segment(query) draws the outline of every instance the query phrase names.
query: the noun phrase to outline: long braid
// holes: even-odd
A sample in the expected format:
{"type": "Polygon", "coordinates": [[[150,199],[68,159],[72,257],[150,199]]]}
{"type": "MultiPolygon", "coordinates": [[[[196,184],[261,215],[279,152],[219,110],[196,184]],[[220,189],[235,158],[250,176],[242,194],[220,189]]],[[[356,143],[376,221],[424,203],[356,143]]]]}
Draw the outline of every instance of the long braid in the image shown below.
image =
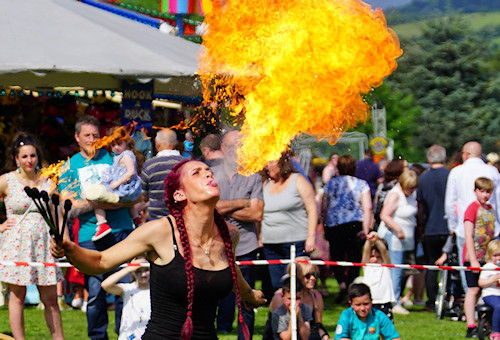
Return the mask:
{"type": "Polygon", "coordinates": [[[177,229],[180,235],[180,241],[182,245],[184,253],[184,262],[186,275],[187,291],[187,310],[186,319],[181,330],[181,340],[188,340],[191,338],[193,331],[192,312],[194,296],[194,275],[191,250],[188,234],[186,230],[182,213],[185,204],[176,201],[173,197],[174,192],[180,187],[181,167],[188,161],[182,161],[175,165],[165,181],[165,200],[167,207],[170,211],[176,222],[177,229]]]}
{"type": "Polygon", "coordinates": [[[238,308],[238,320],[241,325],[243,333],[245,340],[250,340],[250,335],[248,327],[243,320],[242,305],[240,290],[237,279],[237,274],[235,261],[234,254],[232,248],[233,245],[230,237],[228,227],[222,215],[215,209],[215,222],[217,226],[222,239],[224,243],[226,257],[227,257],[232,276],[233,281],[236,293],[237,302],[238,308]]]}

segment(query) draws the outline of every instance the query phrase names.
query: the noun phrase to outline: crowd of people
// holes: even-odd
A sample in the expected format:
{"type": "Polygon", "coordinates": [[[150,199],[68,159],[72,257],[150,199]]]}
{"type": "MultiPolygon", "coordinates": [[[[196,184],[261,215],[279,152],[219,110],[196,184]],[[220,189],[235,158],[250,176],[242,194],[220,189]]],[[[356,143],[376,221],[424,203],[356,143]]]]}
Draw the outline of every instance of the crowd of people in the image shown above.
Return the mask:
{"type": "MultiPolygon", "coordinates": [[[[80,277],[73,282],[78,291],[70,305],[86,311],[88,338],[108,339],[108,296],[114,296],[115,330],[120,339],[216,339],[218,334],[230,334],[233,330],[236,307],[238,339],[251,339],[254,334],[254,307],[269,303],[269,314],[264,339],[291,339],[291,281],[286,265],[270,265],[260,273],[254,265],[236,265],[236,261],[290,259],[290,246],[295,245],[296,256],[306,262],[297,264],[296,308],[298,339],[400,339],[393,323],[394,314],[409,314],[408,305],[423,305],[426,311],[434,312],[438,284],[436,271],[421,272],[378,266],[359,267],[317,266],[306,263],[310,258],[380,264],[443,264],[450,253],[449,245],[455,243],[460,264],[473,267],[495,268],[500,258],[499,231],[500,177],[497,159],[485,160],[480,143],[472,141],[463,145],[460,164],[447,164],[446,149],[436,144],[427,149],[428,168],[400,159],[375,163],[370,149],[358,163],[351,155],[332,154],[327,164],[317,175],[305,173],[305,167],[291,151],[284,152],[279,160],[270,162],[260,173],[244,176],[238,173],[237,151],[243,134],[236,130],[230,130],[221,135],[209,134],[198,144],[203,158],[196,159],[191,135],[180,152],[176,131],[166,128],[158,131],[154,140],[156,155],[140,163],[136,157],[132,136],[122,127],[112,129],[102,139],[99,122],[91,116],[81,116],[76,123],[74,137],[80,150],[65,162],[57,184],[42,176],[40,170],[44,156],[35,136],[20,132],[14,137],[7,171],[0,178],[0,191],[8,216],[0,226],[0,261],[53,262],[64,255],[75,267],[69,277],[80,277]],[[48,227],[33,201],[23,190],[27,186],[57,194],[73,203],[68,230],[61,243],[51,238],[48,227]],[[350,307],[342,313],[335,329],[327,329],[323,322],[324,298],[330,295],[325,282],[332,275],[340,285],[334,303],[350,307]],[[131,261],[148,266],[132,266],[118,271],[120,264],[131,261]],[[254,290],[258,274],[262,282],[262,291],[254,290]]],[[[23,308],[27,285],[37,285],[48,327],[54,339],[64,339],[57,283],[63,281],[63,273],[56,267],[41,268],[0,265],[0,278],[9,288],[9,322],[15,339],[25,339],[23,308]]],[[[461,271],[467,337],[478,336],[474,310],[482,291],[484,302],[494,308],[492,339],[500,339],[500,275],[490,271],[461,271]]]]}

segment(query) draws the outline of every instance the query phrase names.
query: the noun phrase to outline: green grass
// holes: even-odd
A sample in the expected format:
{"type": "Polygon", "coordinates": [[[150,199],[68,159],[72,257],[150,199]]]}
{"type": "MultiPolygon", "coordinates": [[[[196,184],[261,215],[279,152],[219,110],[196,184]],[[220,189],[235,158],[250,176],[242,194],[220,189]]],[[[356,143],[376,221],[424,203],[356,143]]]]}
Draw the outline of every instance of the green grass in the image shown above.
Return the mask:
{"type": "MultiPolygon", "coordinates": [[[[433,338],[441,340],[463,338],[465,334],[465,323],[452,321],[448,318],[441,320],[436,320],[434,314],[422,310],[422,307],[413,307],[410,314],[406,316],[395,315],[395,325],[402,339],[421,339],[423,340],[433,338]]],[[[45,324],[43,312],[35,307],[27,307],[25,310],[26,338],[32,340],[40,340],[50,339],[50,334],[45,324]]],[[[86,328],[87,324],[85,314],[78,310],[62,311],[64,331],[66,338],[72,340],[87,339],[86,332],[86,328]]],[[[324,324],[333,337],[336,323],[342,311],[345,307],[334,304],[334,295],[338,290],[335,280],[331,278],[328,280],[329,290],[332,294],[325,299],[324,324]]],[[[255,332],[254,339],[261,339],[268,312],[267,307],[260,307],[256,315],[255,332]]],[[[3,333],[9,334],[10,330],[8,319],[8,310],[5,306],[0,308],[0,334],[3,333]]],[[[111,339],[118,339],[112,330],[114,325],[114,316],[113,312],[109,312],[110,325],[108,329],[108,334],[111,339]]],[[[236,339],[236,330],[230,335],[220,335],[220,340],[231,340],[236,339]]]]}

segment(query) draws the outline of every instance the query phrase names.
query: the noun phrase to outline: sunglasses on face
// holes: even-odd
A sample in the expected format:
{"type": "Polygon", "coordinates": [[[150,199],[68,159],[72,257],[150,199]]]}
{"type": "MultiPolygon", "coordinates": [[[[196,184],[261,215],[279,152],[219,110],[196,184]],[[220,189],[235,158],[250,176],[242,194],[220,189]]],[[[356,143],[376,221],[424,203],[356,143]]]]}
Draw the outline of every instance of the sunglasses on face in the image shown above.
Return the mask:
{"type": "Polygon", "coordinates": [[[311,272],[313,273],[308,273],[303,276],[307,279],[310,279],[312,275],[313,276],[316,278],[319,276],[319,273],[315,272],[311,272]]]}

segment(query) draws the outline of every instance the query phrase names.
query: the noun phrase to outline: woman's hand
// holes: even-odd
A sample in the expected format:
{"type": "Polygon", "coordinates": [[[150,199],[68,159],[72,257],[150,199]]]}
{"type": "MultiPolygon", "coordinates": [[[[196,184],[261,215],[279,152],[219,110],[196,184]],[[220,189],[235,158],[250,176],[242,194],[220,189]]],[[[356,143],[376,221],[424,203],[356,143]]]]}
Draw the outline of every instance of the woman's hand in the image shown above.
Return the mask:
{"type": "Polygon", "coordinates": [[[111,190],[114,190],[115,189],[120,185],[118,181],[115,181],[111,182],[109,186],[111,190]]]}
{"type": "Polygon", "coordinates": [[[267,303],[267,299],[265,299],[263,292],[259,290],[253,289],[252,288],[252,292],[245,302],[245,304],[248,309],[252,309],[263,305],[267,303]]]}
{"type": "Polygon", "coordinates": [[[313,235],[309,236],[308,236],[305,242],[305,251],[306,253],[310,253],[314,251],[315,249],[315,236],[313,235]]]}
{"type": "Polygon", "coordinates": [[[9,217],[4,223],[0,224],[0,232],[3,232],[11,229],[16,225],[16,221],[15,218],[9,217]]]}
{"type": "Polygon", "coordinates": [[[71,242],[70,240],[64,239],[63,238],[62,244],[58,244],[53,236],[50,240],[50,251],[53,257],[56,258],[61,258],[65,256],[65,249],[71,242]]]}
{"type": "Polygon", "coordinates": [[[395,230],[396,234],[396,235],[400,240],[404,240],[405,239],[405,235],[402,229],[399,228],[395,230]]]}

